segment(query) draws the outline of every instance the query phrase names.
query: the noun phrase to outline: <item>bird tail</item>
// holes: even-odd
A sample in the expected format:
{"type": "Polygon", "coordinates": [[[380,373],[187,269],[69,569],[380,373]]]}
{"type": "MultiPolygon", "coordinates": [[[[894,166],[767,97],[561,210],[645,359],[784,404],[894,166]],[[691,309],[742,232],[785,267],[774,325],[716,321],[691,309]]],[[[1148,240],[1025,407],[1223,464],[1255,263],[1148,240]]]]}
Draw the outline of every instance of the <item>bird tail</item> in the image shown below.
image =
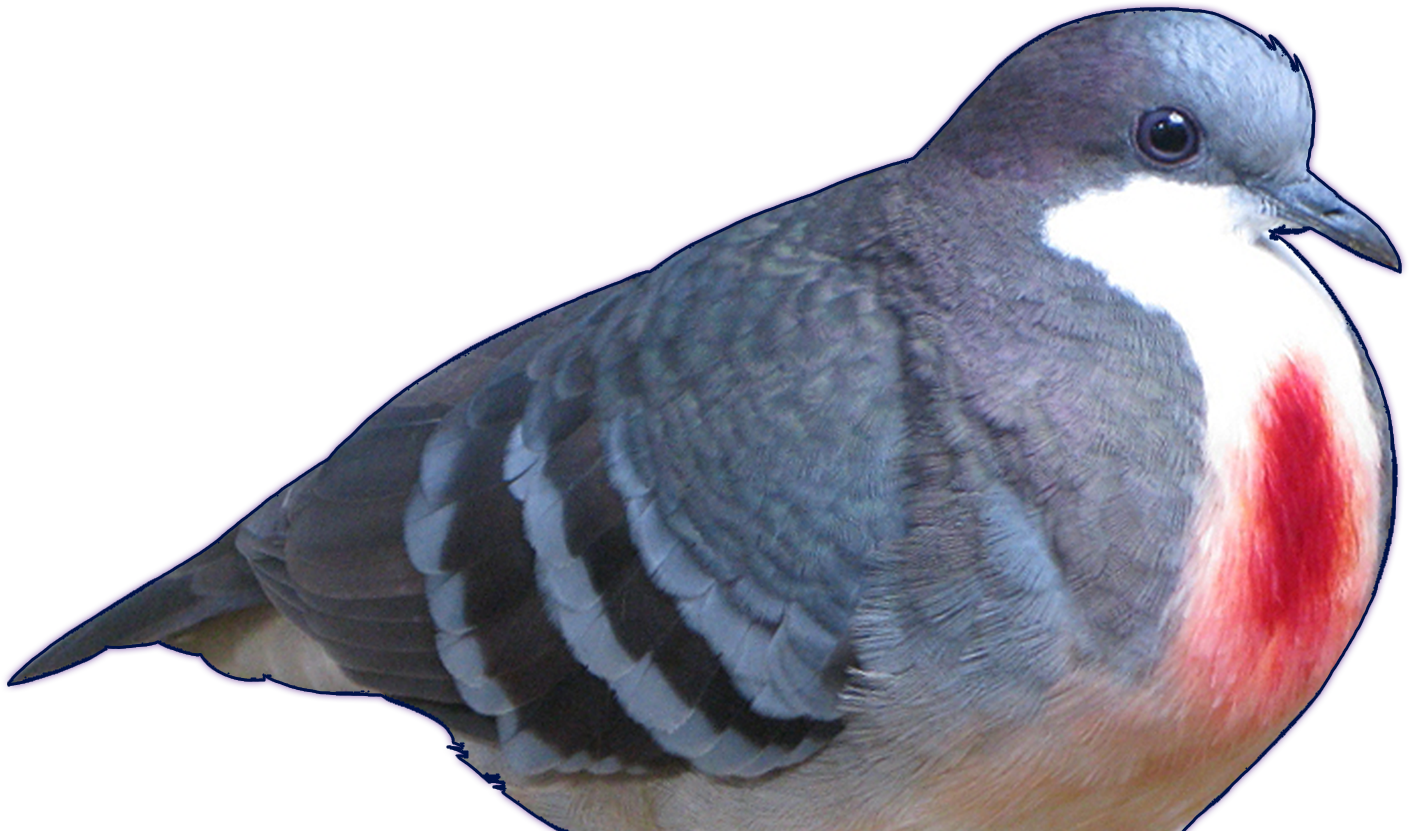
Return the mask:
{"type": "Polygon", "coordinates": [[[146,584],[72,630],[34,657],[8,681],[11,686],[60,672],[92,658],[109,648],[150,645],[190,628],[213,617],[269,603],[246,560],[235,548],[236,529],[232,529],[207,548],[169,572],[146,584]]]}

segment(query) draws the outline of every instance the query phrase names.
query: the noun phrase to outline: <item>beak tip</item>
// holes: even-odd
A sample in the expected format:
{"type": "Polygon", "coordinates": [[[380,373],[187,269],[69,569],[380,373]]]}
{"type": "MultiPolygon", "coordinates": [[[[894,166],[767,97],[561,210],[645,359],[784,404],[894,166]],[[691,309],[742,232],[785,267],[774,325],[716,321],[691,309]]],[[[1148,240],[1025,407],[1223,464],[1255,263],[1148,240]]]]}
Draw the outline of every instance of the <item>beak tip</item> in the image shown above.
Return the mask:
{"type": "Polygon", "coordinates": [[[1309,227],[1313,230],[1364,259],[1397,273],[1402,273],[1402,263],[1401,258],[1388,236],[1372,221],[1357,212],[1362,221],[1359,228],[1309,227]]]}
{"type": "Polygon", "coordinates": [[[1398,253],[1386,236],[1382,236],[1383,246],[1376,246],[1374,250],[1363,254],[1367,259],[1396,273],[1402,273],[1402,262],[1398,253]]]}

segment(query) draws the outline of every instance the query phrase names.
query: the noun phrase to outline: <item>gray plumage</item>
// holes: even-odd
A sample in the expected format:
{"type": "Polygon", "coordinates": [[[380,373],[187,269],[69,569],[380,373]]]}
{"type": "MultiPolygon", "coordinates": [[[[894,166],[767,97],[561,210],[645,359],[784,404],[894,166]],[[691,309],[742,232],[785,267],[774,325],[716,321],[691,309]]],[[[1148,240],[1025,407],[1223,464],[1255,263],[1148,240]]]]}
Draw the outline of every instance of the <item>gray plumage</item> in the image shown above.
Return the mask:
{"type": "MultiPolygon", "coordinates": [[[[756,776],[801,762],[838,734],[866,697],[920,703],[916,726],[942,747],[946,732],[978,720],[1000,729],[1032,719],[1064,676],[1093,668],[1139,684],[1161,658],[1202,465],[1199,375],[1175,321],[1138,305],[1087,265],[1059,256],[1030,234],[1043,210],[1092,185],[1117,183],[1132,165],[1128,149],[1049,136],[1040,120],[1020,135],[961,115],[998,113],[977,96],[924,155],[751,219],[690,247],[654,271],[537,319],[449,364],[391,403],[324,464],[250,517],[241,550],[275,606],[319,642],[352,679],[405,700],[458,708],[469,725],[491,715],[507,761],[524,772],[698,769],[711,775],[756,776]],[[684,717],[708,726],[688,742],[672,739],[684,717]],[[360,563],[352,569],[320,565],[324,551],[360,563]],[[994,140],[971,148],[962,139],[978,132],[994,140]],[[626,660],[656,680],[628,678],[626,660]]],[[[1051,38],[985,88],[1021,105],[1018,89],[1066,55],[1051,38]]],[[[1099,54],[1103,36],[1126,43],[1138,14],[1075,27],[1076,55],[1099,54]]],[[[1207,166],[1178,173],[1218,182],[1241,172],[1212,152],[1207,166]]],[[[1210,36],[1235,40],[1252,37],[1219,21],[1210,36]]],[[[1103,137],[1105,124],[1076,117],[1071,121],[1103,137]]],[[[1292,68],[1269,48],[1277,72],[1292,68]]]]}

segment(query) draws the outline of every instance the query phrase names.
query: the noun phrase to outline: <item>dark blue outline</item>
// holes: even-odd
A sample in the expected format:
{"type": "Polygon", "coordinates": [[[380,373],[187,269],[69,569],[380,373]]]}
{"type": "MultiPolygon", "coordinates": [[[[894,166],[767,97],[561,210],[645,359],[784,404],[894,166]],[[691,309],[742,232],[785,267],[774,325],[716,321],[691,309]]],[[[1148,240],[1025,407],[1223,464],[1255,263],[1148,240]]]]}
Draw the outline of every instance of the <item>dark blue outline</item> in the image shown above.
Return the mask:
{"type": "MultiPolygon", "coordinates": [[[[1367,367],[1383,402],[1390,463],[1390,500],[1384,548],[1368,602],[1346,646],[1313,697],[1255,760],[1183,828],[1190,828],[1272,750],[1320,696],[1354,642],[1377,595],[1387,562],[1397,516],[1398,468],[1392,419],[1379,375],[1360,332],[1327,282],[1285,237],[1316,230],[1307,226],[1294,229],[1283,226],[1270,230],[1269,237],[1285,245],[1318,280],[1337,307],[1361,349],[1367,367]]],[[[1290,70],[1304,76],[1312,110],[1312,130],[1306,169],[1310,173],[1310,152],[1315,140],[1315,103],[1309,78],[1300,59],[1274,36],[1262,34],[1220,12],[1176,6],[1129,7],[1093,13],[1063,23],[1036,36],[1012,51],[958,104],[938,130],[912,156],[848,176],[829,185],[749,214],[688,244],[668,256],[662,263],[736,226],[775,209],[817,195],[864,176],[912,161],[929,148],[978,90],[1014,57],[1050,34],[1084,20],[1123,13],[1169,11],[1190,12],[1218,17],[1256,36],[1269,49],[1286,56],[1290,70]]],[[[481,772],[468,762],[468,751],[440,719],[414,706],[380,693],[312,690],[270,678],[243,678],[220,671],[202,656],[158,641],[105,648],[89,656],[52,671],[16,680],[48,647],[25,664],[6,683],[11,687],[46,678],[82,664],[111,649],[132,649],[158,645],[182,654],[198,656],[207,666],[229,679],[251,683],[269,681],[291,689],[323,695],[377,697],[427,717],[447,731],[458,760],[535,819],[558,831],[567,831],[533,812],[508,793],[507,784],[499,774],[481,772]]],[[[516,329],[579,300],[650,273],[654,267],[588,291],[531,316],[451,356],[398,391],[363,420],[322,460],[277,490],[230,527],[237,527],[270,500],[325,462],[363,426],[413,386],[468,353],[516,329]]],[[[228,529],[196,553],[112,603],[51,643],[50,647],[77,632],[93,620],[121,604],[208,550],[228,529]]],[[[1403,269],[1386,266],[1336,241],[1325,239],[1358,257],[1400,274],[1403,269]]],[[[1360,210],[1322,180],[1345,205],[1360,210]]],[[[1378,223],[1361,210],[1361,215],[1384,234],[1378,223]]]]}

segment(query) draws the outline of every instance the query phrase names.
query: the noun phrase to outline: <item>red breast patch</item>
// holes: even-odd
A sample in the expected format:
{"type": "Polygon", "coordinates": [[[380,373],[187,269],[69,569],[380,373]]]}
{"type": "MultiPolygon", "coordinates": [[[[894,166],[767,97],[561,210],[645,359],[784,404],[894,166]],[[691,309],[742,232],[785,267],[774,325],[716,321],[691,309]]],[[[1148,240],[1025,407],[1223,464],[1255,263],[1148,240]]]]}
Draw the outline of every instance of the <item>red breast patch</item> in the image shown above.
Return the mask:
{"type": "Polygon", "coordinates": [[[1373,479],[1329,396],[1317,361],[1294,356],[1283,360],[1263,388],[1251,414],[1251,442],[1225,464],[1221,496],[1206,513],[1193,564],[1196,573],[1189,597],[1188,614],[1178,649],[1180,673],[1219,712],[1249,726],[1263,727],[1291,716],[1320,685],[1339,656],[1363,610],[1369,579],[1365,550],[1366,512],[1374,510],[1373,479]]]}

